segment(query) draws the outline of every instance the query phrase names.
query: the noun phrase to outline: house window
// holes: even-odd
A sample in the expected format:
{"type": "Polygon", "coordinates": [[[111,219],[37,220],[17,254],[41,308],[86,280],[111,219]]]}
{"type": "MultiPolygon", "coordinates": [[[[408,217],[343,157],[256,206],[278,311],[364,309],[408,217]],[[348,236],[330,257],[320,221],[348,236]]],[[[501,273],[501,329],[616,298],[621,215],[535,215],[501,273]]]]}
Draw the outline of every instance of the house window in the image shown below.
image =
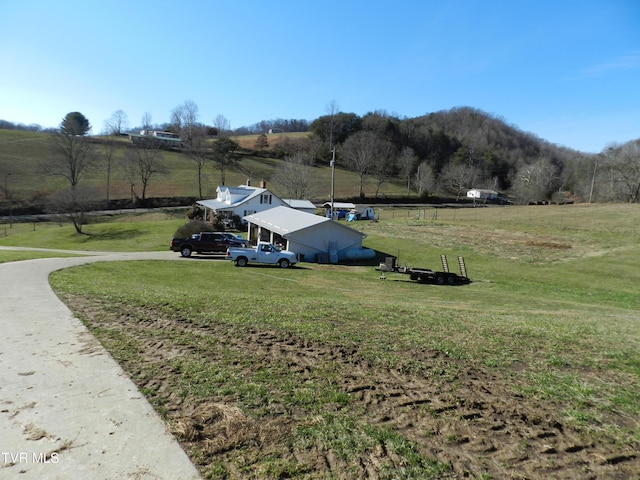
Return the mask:
{"type": "Polygon", "coordinates": [[[262,194],[260,198],[260,203],[263,204],[272,204],[272,195],[270,194],[262,194]]]}

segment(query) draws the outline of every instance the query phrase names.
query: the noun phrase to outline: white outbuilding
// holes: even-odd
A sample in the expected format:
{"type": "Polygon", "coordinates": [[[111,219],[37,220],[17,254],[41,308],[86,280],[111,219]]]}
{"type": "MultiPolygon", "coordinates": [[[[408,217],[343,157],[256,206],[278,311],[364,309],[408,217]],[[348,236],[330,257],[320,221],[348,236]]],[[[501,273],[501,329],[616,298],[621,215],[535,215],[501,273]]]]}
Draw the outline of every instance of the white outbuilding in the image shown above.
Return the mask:
{"type": "Polygon", "coordinates": [[[303,211],[307,213],[314,214],[316,210],[316,206],[312,202],[308,200],[296,199],[282,199],[288,206],[297,210],[303,211]]]}
{"type": "Polygon", "coordinates": [[[244,220],[248,223],[248,241],[268,241],[276,245],[280,245],[288,250],[298,254],[302,261],[324,263],[337,263],[341,261],[353,261],[374,258],[375,250],[363,248],[362,242],[366,235],[344,224],[322,216],[312,214],[286,207],[279,206],[271,209],[245,216],[244,220]]]}
{"type": "Polygon", "coordinates": [[[467,197],[476,200],[498,200],[498,194],[496,191],[487,189],[479,189],[475,188],[467,191],[467,197]]]}

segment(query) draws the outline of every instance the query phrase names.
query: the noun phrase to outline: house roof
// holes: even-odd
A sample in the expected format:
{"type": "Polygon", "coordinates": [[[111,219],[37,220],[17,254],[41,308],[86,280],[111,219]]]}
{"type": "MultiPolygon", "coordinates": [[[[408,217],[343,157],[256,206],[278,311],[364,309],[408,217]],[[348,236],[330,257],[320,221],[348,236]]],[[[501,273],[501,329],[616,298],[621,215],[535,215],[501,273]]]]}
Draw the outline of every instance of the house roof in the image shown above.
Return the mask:
{"type": "Polygon", "coordinates": [[[330,222],[338,228],[345,228],[360,235],[364,238],[366,235],[338,222],[334,222],[328,218],[287,207],[279,206],[257,213],[243,217],[245,220],[279,234],[286,238],[289,234],[300,231],[328,222],[330,222]]]}
{"type": "Polygon", "coordinates": [[[196,203],[210,209],[216,210],[226,210],[233,209],[242,204],[263,193],[268,191],[267,189],[255,187],[245,186],[233,187],[219,186],[217,189],[218,193],[218,197],[214,199],[199,200],[196,203]]]}
{"type": "Polygon", "coordinates": [[[182,143],[182,140],[180,138],[160,136],[147,135],[137,134],[127,134],[132,142],[136,140],[141,141],[145,140],[150,142],[154,142],[171,144],[175,144],[177,145],[182,143]]]}
{"type": "Polygon", "coordinates": [[[198,200],[196,203],[204,207],[214,210],[219,210],[228,209],[233,207],[226,203],[215,199],[210,199],[206,200],[198,200]]]}
{"type": "Polygon", "coordinates": [[[291,199],[283,199],[284,202],[292,208],[299,209],[315,209],[315,205],[310,201],[309,200],[291,199]]]}
{"type": "MultiPolygon", "coordinates": [[[[350,210],[356,208],[355,204],[351,203],[343,202],[334,202],[332,206],[336,209],[350,210]]],[[[324,208],[331,208],[332,204],[331,202],[325,202],[323,205],[324,208]]]]}

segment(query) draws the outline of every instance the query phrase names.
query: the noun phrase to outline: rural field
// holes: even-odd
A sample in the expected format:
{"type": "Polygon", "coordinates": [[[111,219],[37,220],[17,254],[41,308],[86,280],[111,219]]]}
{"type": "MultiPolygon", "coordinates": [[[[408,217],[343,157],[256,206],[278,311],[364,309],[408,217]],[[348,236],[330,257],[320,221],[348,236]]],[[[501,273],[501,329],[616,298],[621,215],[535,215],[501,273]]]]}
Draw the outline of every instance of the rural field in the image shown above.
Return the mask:
{"type": "MultiPolygon", "coordinates": [[[[379,260],[396,255],[400,265],[440,269],[440,254],[447,255],[452,271],[457,271],[457,255],[464,256],[471,285],[439,286],[414,283],[406,275],[387,273],[383,280],[374,265],[323,265],[304,263],[287,270],[258,266],[239,268],[218,257],[199,257],[169,261],[100,262],[54,273],[50,280],[56,291],[128,373],[168,425],[205,479],[625,479],[640,476],[640,207],[611,204],[458,209],[380,208],[376,220],[349,224],[367,234],[364,245],[379,251],[379,260]]],[[[53,224],[15,225],[0,236],[0,244],[82,250],[166,250],[174,230],[184,221],[178,213],[168,213],[108,219],[85,226],[88,235],[74,235],[72,226],[53,224]]],[[[25,252],[0,252],[0,262],[24,259],[25,252]]]]}
{"type": "MultiPolygon", "coordinates": [[[[43,174],[43,164],[53,154],[50,136],[46,134],[13,130],[0,130],[0,208],[7,208],[4,192],[5,186],[10,196],[14,209],[24,206],[44,204],[49,195],[68,186],[62,178],[43,174]]],[[[199,197],[197,166],[186,153],[163,150],[162,161],[165,171],[154,174],[149,180],[146,198],[199,197]]],[[[131,199],[131,182],[123,170],[122,164],[129,142],[124,138],[116,139],[113,163],[108,192],[107,187],[107,168],[103,157],[104,137],[92,137],[98,163],[83,177],[83,184],[94,186],[104,199],[119,200],[131,199]]],[[[266,181],[270,190],[277,195],[284,195],[277,184],[270,181],[273,175],[283,163],[281,159],[245,154],[238,163],[231,166],[225,173],[225,185],[244,185],[250,179],[256,186],[261,181],[266,181]]],[[[312,194],[319,203],[329,200],[331,192],[331,170],[328,156],[323,163],[313,168],[315,182],[312,194]]],[[[335,198],[348,198],[357,195],[358,175],[354,172],[343,169],[340,165],[336,168],[335,181],[335,198]]],[[[213,161],[201,171],[202,193],[203,198],[216,198],[216,187],[222,184],[221,173],[213,161]]],[[[380,198],[404,196],[407,188],[403,181],[395,179],[380,188],[380,198]]],[[[269,144],[275,147],[280,143],[302,138],[309,134],[290,133],[269,135],[269,144]]],[[[243,147],[250,148],[255,144],[258,135],[247,135],[232,138],[243,147]]],[[[374,197],[376,189],[375,180],[367,176],[364,183],[364,191],[369,199],[374,197]]],[[[140,194],[140,184],[136,189],[140,194]]]]}

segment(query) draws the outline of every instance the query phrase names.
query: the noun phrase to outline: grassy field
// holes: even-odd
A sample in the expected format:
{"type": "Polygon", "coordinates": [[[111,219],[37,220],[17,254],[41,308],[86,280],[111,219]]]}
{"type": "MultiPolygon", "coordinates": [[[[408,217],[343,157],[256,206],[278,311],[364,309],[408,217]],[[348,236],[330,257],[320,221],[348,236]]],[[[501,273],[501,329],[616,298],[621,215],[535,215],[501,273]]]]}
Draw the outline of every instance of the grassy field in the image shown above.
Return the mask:
{"type": "MultiPolygon", "coordinates": [[[[42,165],[53,153],[49,134],[0,129],[0,208],[5,204],[5,184],[15,205],[41,200],[48,195],[67,186],[60,178],[43,175],[42,165]]],[[[196,164],[184,153],[167,151],[162,153],[167,173],[153,175],[149,181],[147,197],[198,197],[198,185],[196,164]]],[[[254,186],[264,179],[268,186],[274,193],[279,194],[278,186],[269,181],[282,161],[278,159],[247,155],[226,172],[226,185],[244,185],[249,178],[254,186]]],[[[113,168],[109,190],[109,199],[129,199],[131,195],[130,182],[124,173],[121,163],[129,140],[122,138],[116,140],[117,146],[113,161],[113,168]]],[[[82,180],[94,186],[106,197],[106,167],[103,160],[100,137],[94,137],[97,166],[82,180]]],[[[357,174],[341,169],[338,161],[335,179],[335,192],[337,199],[357,196],[357,174]]],[[[321,202],[329,200],[331,191],[331,170],[328,166],[316,167],[317,187],[314,200],[321,202]]],[[[215,198],[217,186],[221,184],[220,172],[211,164],[204,168],[202,174],[202,192],[204,198],[215,198]]],[[[380,196],[393,196],[404,195],[405,188],[400,181],[382,185],[380,196]]],[[[294,133],[269,135],[270,146],[285,138],[296,139],[307,134],[294,133]]],[[[253,148],[257,134],[233,138],[242,146],[253,148]]],[[[365,194],[370,198],[375,194],[375,186],[372,179],[366,179],[365,194]]]]}
{"type": "MultiPolygon", "coordinates": [[[[399,257],[399,264],[439,269],[440,254],[446,254],[453,267],[456,255],[464,255],[473,284],[455,287],[424,286],[396,273],[381,281],[374,267],[306,264],[287,270],[255,267],[242,269],[218,259],[93,264],[53,273],[51,283],[131,376],[166,421],[206,478],[631,478],[640,475],[640,329],[640,210],[637,205],[573,205],[561,206],[459,209],[381,209],[376,220],[353,225],[367,234],[365,246],[399,257]]],[[[88,226],[89,236],[76,236],[69,226],[48,225],[0,236],[0,245],[50,246],[99,250],[164,249],[181,219],[166,213],[162,218],[136,217],[88,226]]]]}
{"type": "Polygon", "coordinates": [[[10,227],[6,225],[0,225],[0,245],[39,248],[105,251],[160,251],[167,250],[171,239],[177,228],[186,222],[185,209],[168,209],[149,213],[130,213],[114,216],[92,217],[89,224],[83,228],[83,234],[79,234],[65,221],[57,222],[15,223],[10,227]]]}

